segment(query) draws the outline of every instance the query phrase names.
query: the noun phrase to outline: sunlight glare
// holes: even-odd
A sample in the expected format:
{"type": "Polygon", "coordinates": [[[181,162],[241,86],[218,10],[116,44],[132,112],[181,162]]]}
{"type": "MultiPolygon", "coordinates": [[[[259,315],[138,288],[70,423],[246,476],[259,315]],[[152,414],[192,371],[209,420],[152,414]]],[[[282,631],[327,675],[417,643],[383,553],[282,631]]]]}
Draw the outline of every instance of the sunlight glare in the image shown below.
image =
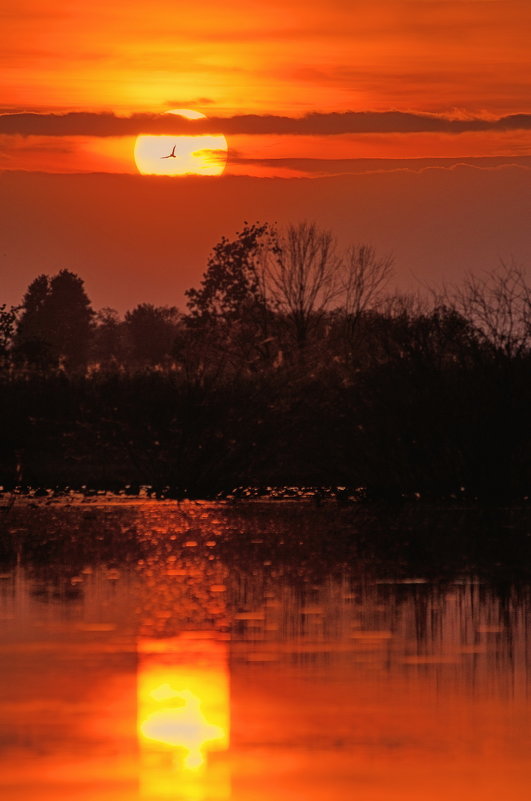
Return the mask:
{"type": "Polygon", "coordinates": [[[140,726],[140,732],[145,738],[182,749],[186,751],[182,764],[189,769],[197,769],[205,764],[204,750],[216,743],[226,744],[226,734],[221,726],[211,724],[206,718],[199,698],[188,690],[177,692],[167,683],[153,690],[151,696],[155,699],[172,703],[148,716],[140,726]]]}
{"type": "MultiPolygon", "coordinates": [[[[210,135],[204,134],[195,136],[183,135],[153,135],[141,134],[135,139],[134,157],[137,168],[142,175],[221,175],[225,168],[228,146],[226,138],[221,134],[210,135]]],[[[191,120],[198,119],[205,119],[205,115],[195,110],[177,109],[168,112],[191,120]]]]}
{"type": "Polygon", "coordinates": [[[138,721],[137,728],[141,757],[141,798],[151,800],[165,798],[174,799],[178,787],[179,799],[186,801],[200,801],[208,790],[208,798],[224,801],[230,797],[230,786],[225,755],[229,745],[229,698],[226,643],[204,640],[198,641],[175,638],[164,643],[168,650],[159,652],[162,641],[158,640],[151,646],[148,640],[143,642],[138,678],[138,721]]]}

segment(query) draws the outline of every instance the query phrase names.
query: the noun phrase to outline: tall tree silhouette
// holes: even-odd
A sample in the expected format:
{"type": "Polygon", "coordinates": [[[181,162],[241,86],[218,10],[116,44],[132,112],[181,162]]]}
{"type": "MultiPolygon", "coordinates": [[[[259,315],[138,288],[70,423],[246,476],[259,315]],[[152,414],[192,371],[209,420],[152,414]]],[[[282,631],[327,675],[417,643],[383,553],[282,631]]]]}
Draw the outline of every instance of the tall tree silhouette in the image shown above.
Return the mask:
{"type": "Polygon", "coordinates": [[[251,306],[263,306],[265,302],[264,290],[261,269],[261,256],[264,249],[270,245],[269,238],[271,231],[269,224],[245,224],[242,231],[237,233],[236,238],[232,240],[223,237],[213,249],[208,261],[199,289],[188,289],[185,294],[188,298],[187,304],[193,318],[229,321],[237,319],[241,316],[242,310],[251,306]]]}
{"type": "Polygon", "coordinates": [[[270,295],[278,308],[292,324],[296,344],[301,351],[306,345],[311,332],[317,326],[340,292],[340,272],[342,265],[342,260],[337,254],[335,241],[330,231],[320,229],[315,223],[304,222],[288,226],[286,230],[276,235],[275,247],[270,252],[266,279],[270,295]]]}
{"type": "Polygon", "coordinates": [[[186,291],[190,315],[187,322],[197,338],[200,329],[203,345],[210,345],[213,361],[219,360],[220,355],[225,361],[252,369],[261,364],[270,362],[277,351],[272,334],[272,310],[268,295],[265,267],[267,256],[276,250],[274,231],[268,223],[244,224],[244,228],[231,241],[224,236],[213,249],[199,288],[186,291]]]}
{"type": "Polygon", "coordinates": [[[21,308],[22,312],[18,323],[15,342],[17,354],[22,360],[34,365],[43,367],[48,365],[52,359],[50,336],[48,329],[46,309],[46,303],[50,290],[50,281],[47,275],[41,274],[31,282],[24,296],[21,308]]]}
{"type": "Polygon", "coordinates": [[[42,366],[60,366],[69,371],[83,370],[86,366],[92,327],[93,312],[81,278],[68,270],[62,270],[52,278],[41,274],[31,283],[24,297],[21,316],[17,330],[16,341],[18,350],[25,361],[42,366]]]}

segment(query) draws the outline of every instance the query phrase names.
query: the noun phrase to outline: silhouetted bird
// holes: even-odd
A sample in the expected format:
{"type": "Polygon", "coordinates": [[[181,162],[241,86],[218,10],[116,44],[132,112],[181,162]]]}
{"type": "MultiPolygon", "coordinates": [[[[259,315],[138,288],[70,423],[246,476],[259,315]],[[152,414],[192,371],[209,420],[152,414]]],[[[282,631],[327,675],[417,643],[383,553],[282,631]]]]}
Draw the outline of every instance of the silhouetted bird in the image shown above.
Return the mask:
{"type": "Polygon", "coordinates": [[[173,158],[171,157],[176,158],[175,151],[176,147],[174,144],[172,151],[169,155],[161,157],[160,158],[162,159],[173,158]]]}

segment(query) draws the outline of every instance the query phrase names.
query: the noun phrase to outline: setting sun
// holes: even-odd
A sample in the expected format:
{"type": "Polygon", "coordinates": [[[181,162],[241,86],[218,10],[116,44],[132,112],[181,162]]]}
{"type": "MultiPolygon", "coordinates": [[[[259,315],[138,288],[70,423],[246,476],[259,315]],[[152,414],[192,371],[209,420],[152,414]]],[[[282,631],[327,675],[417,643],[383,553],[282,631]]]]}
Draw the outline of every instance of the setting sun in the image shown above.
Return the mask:
{"type": "MultiPolygon", "coordinates": [[[[141,134],[136,139],[134,154],[136,166],[141,174],[177,176],[192,174],[213,176],[222,174],[225,167],[228,146],[226,139],[222,134],[190,136],[186,135],[151,135],[141,134]]],[[[205,115],[197,111],[182,109],[177,109],[166,112],[189,119],[205,119],[205,115]]]]}

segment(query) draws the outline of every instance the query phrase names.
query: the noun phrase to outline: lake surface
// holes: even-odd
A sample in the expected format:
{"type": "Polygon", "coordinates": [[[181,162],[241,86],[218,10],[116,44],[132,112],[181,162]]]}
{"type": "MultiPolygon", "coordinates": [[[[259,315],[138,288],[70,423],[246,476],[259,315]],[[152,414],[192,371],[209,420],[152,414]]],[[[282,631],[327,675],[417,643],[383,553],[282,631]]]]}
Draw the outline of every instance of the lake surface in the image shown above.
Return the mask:
{"type": "MultiPolygon", "coordinates": [[[[448,801],[528,801],[531,785],[529,581],[498,561],[490,574],[481,559],[465,566],[452,548],[435,548],[407,527],[393,531],[394,552],[386,538],[395,515],[366,521],[350,511],[284,503],[241,506],[97,500],[86,503],[21,502],[4,514],[0,574],[0,797],[5,801],[159,801],[344,801],[448,801]],[[385,538],[385,553],[372,545],[385,538]]],[[[440,542],[449,523],[433,510],[422,526],[440,542]]],[[[492,553],[492,537],[484,545],[492,553]]],[[[458,536],[448,529],[450,543],[458,536]]]]}

